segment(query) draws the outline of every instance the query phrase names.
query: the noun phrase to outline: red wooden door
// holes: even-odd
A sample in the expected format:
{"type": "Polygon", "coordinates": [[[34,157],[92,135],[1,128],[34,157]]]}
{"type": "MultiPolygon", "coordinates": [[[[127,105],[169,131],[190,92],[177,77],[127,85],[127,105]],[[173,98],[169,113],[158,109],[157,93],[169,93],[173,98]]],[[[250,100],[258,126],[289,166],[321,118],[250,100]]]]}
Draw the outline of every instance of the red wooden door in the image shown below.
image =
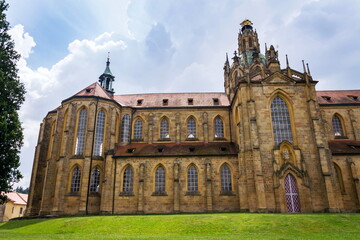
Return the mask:
{"type": "Polygon", "coordinates": [[[300,204],[298,190],[296,180],[291,174],[288,174],[285,178],[284,185],[285,183],[285,188],[286,198],[287,208],[289,213],[299,213],[300,211],[300,204]]]}

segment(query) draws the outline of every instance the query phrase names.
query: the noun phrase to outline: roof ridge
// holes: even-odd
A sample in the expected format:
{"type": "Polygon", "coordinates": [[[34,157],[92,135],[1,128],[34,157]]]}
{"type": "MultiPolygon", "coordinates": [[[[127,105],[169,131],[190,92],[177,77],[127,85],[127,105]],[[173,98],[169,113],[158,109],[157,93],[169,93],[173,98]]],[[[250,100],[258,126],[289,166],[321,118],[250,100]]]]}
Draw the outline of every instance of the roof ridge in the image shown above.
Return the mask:
{"type": "Polygon", "coordinates": [[[118,94],[113,96],[120,96],[137,95],[144,95],[161,94],[227,94],[224,92],[179,92],[175,93],[145,93],[129,94],[118,94]]]}
{"type": "Polygon", "coordinates": [[[15,191],[16,195],[17,194],[26,204],[27,202],[19,193],[15,191]]]}

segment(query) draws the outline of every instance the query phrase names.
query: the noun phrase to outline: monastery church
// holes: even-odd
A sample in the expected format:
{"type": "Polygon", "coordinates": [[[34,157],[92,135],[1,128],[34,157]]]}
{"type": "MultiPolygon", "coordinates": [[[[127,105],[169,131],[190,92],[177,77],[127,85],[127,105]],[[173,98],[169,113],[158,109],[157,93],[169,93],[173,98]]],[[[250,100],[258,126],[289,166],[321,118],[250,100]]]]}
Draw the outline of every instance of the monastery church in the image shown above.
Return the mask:
{"type": "Polygon", "coordinates": [[[244,20],[238,35],[238,49],[230,60],[226,57],[224,68],[224,92],[200,93],[167,93],[116,95],[112,85],[116,79],[110,70],[109,58],[104,72],[96,82],[61,102],[60,106],[46,115],[41,124],[34,159],[28,203],[26,215],[133,214],[199,212],[278,212],[287,213],[330,212],[360,212],[360,90],[334,91],[315,91],[316,82],[310,74],[309,67],[304,64],[301,71],[292,69],[286,59],[285,68],[281,69],[277,51],[271,46],[265,48],[264,56],[260,51],[258,36],[250,20],[244,20]]]}

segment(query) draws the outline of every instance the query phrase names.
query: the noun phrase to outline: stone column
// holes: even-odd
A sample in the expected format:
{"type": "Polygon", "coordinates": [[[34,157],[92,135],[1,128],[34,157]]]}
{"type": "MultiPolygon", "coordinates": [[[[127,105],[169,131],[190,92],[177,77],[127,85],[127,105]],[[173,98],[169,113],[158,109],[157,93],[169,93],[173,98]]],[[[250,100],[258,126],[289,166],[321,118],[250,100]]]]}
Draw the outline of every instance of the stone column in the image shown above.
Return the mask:
{"type": "Polygon", "coordinates": [[[100,213],[103,214],[109,214],[113,213],[114,209],[114,205],[117,191],[116,190],[116,184],[117,168],[116,163],[117,165],[117,159],[113,158],[111,154],[105,156],[103,175],[101,186],[101,194],[100,213]]]}
{"type": "Polygon", "coordinates": [[[352,129],[354,133],[354,140],[360,140],[360,130],[359,130],[360,128],[357,127],[357,121],[355,115],[354,117],[354,112],[351,108],[349,111],[348,109],[349,118],[351,123],[352,129]]]}
{"type": "Polygon", "coordinates": [[[206,196],[207,210],[208,212],[212,212],[213,210],[212,193],[212,176],[211,161],[207,159],[205,162],[206,170],[206,196]]]}
{"type": "MultiPolygon", "coordinates": [[[[244,135],[243,122],[240,120],[240,121],[236,126],[239,136],[239,152],[238,156],[239,162],[239,198],[240,210],[245,212],[249,211],[248,196],[247,185],[246,168],[245,161],[244,140],[245,142],[244,135]]],[[[242,116],[241,111],[241,103],[237,106],[238,109],[239,119],[242,119],[239,117],[242,116]]],[[[237,118],[237,116],[234,117],[237,118]]]]}
{"type": "Polygon", "coordinates": [[[209,140],[208,124],[208,115],[205,111],[202,116],[203,120],[203,126],[204,142],[206,142],[206,144],[209,140]]]}
{"type": "Polygon", "coordinates": [[[180,162],[177,158],[174,162],[174,212],[176,213],[180,212],[180,191],[179,180],[179,176],[180,162]]]}
{"type": "Polygon", "coordinates": [[[258,128],[256,118],[255,102],[253,100],[249,100],[251,101],[248,101],[249,112],[250,122],[250,133],[252,141],[253,163],[254,167],[255,187],[257,198],[257,209],[259,212],[263,212],[266,208],[266,204],[265,189],[264,179],[262,169],[262,161],[260,153],[260,149],[258,135],[258,128]]]}
{"type": "Polygon", "coordinates": [[[144,189],[145,171],[145,164],[143,163],[141,163],[139,167],[139,180],[138,197],[138,213],[142,214],[143,212],[144,214],[144,189]]]}
{"type": "Polygon", "coordinates": [[[181,139],[180,124],[180,113],[176,113],[175,116],[176,133],[176,143],[180,143],[181,139]]]}
{"type": "Polygon", "coordinates": [[[154,124],[153,117],[154,119],[154,114],[150,113],[148,116],[148,123],[149,121],[148,128],[148,143],[151,144],[153,143],[153,128],[154,124]]]}
{"type": "Polygon", "coordinates": [[[320,163],[321,168],[325,183],[325,190],[327,195],[327,199],[329,204],[329,212],[339,212],[343,207],[343,202],[342,198],[340,194],[340,187],[338,183],[335,178],[335,171],[332,166],[331,159],[331,153],[328,147],[324,129],[320,122],[321,117],[319,116],[317,106],[314,99],[308,99],[308,105],[309,113],[314,131],[315,142],[317,146],[319,155],[320,163]]]}

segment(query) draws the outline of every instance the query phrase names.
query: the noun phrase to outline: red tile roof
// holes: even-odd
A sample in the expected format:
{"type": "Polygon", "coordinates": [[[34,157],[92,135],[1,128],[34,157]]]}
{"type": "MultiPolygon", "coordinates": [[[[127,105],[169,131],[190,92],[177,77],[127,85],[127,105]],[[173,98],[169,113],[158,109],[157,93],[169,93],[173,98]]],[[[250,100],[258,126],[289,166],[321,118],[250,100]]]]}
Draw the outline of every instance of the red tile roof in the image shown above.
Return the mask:
{"type": "Polygon", "coordinates": [[[329,147],[333,154],[359,154],[360,156],[360,141],[348,140],[333,140],[329,141],[329,147]]]}
{"type": "Polygon", "coordinates": [[[226,142],[215,142],[211,143],[195,142],[190,143],[186,142],[187,143],[155,143],[151,144],[143,143],[132,143],[128,145],[124,146],[118,146],[115,152],[114,157],[127,157],[134,156],[132,157],[151,156],[191,156],[195,155],[199,156],[220,155],[237,155],[238,151],[234,143],[226,142]]]}
{"type": "Polygon", "coordinates": [[[338,91],[317,91],[316,93],[319,104],[324,105],[348,104],[359,104],[360,106],[360,90],[340,90],[338,91]]]}
{"type": "Polygon", "coordinates": [[[115,100],[122,105],[133,107],[145,108],[152,107],[192,107],[225,106],[229,106],[229,101],[227,95],[224,93],[153,93],[149,94],[140,94],[118,95],[113,96],[115,100]],[[188,103],[188,99],[193,99],[192,105],[188,103]],[[164,105],[162,101],[167,99],[167,105],[164,105]],[[218,103],[214,103],[214,99],[218,99],[218,103]],[[138,104],[138,100],[142,100],[142,104],[138,104]]]}
{"type": "Polygon", "coordinates": [[[24,194],[15,192],[10,192],[5,194],[8,198],[16,204],[22,205],[26,205],[27,203],[28,194],[24,194]]]}
{"type": "Polygon", "coordinates": [[[95,96],[107,99],[112,99],[112,96],[111,96],[101,87],[99,83],[95,82],[77,93],[73,96],[95,96]]]}

